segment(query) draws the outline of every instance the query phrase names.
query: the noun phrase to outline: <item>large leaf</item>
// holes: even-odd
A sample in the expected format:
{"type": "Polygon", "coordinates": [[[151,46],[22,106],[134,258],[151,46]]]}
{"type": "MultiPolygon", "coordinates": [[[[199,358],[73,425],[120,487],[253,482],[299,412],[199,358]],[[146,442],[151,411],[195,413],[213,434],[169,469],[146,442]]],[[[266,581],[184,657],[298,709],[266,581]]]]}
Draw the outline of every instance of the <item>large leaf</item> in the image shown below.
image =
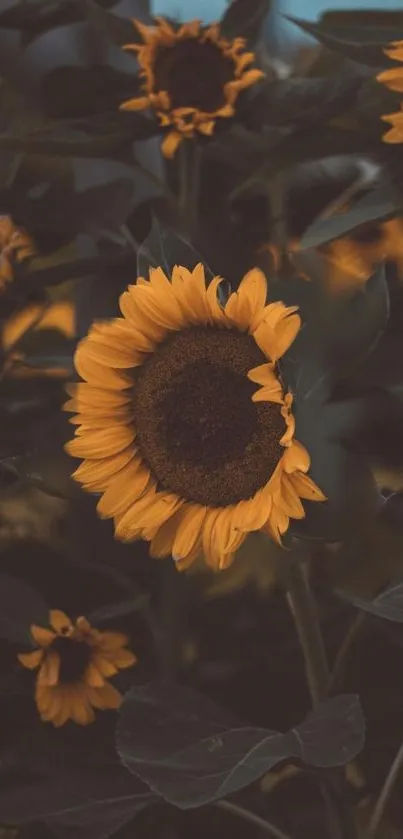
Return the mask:
{"type": "MultiPolygon", "coordinates": [[[[0,15],[0,28],[20,30],[23,34],[23,44],[27,45],[36,38],[55,28],[73,23],[81,19],[79,4],[73,3],[69,0],[29,0],[29,2],[17,3],[4,11],[0,15]]],[[[113,6],[118,0],[96,0],[106,8],[113,6]]]]}
{"type": "Polygon", "coordinates": [[[256,130],[262,125],[273,126],[282,126],[291,125],[297,127],[302,127],[308,124],[318,124],[335,117],[354,103],[357,98],[357,94],[364,82],[363,77],[349,72],[348,74],[331,76],[307,77],[271,80],[261,85],[257,93],[251,100],[247,107],[242,110],[243,119],[250,128],[256,130]]]}
{"type": "Polygon", "coordinates": [[[47,625],[49,610],[41,595],[34,589],[18,579],[6,574],[0,573],[0,637],[26,645],[32,643],[29,631],[31,624],[47,625]]]}
{"type": "Polygon", "coordinates": [[[240,36],[247,39],[247,42],[251,45],[258,39],[262,26],[269,13],[271,5],[271,0],[232,0],[221,21],[221,31],[224,36],[231,39],[240,36]]]}
{"type": "Polygon", "coordinates": [[[403,583],[399,583],[385,591],[372,601],[367,601],[357,597],[353,597],[340,592],[340,596],[356,607],[375,616],[394,622],[403,623],[403,583]]]}
{"type": "Polygon", "coordinates": [[[309,226],[302,237],[299,245],[301,249],[308,249],[318,247],[343,236],[350,235],[356,230],[369,224],[386,220],[395,216],[403,210],[403,199],[399,192],[391,184],[378,187],[358,201],[352,209],[347,212],[335,215],[329,218],[316,220],[313,224],[309,226]]]}
{"type": "MultiPolygon", "coordinates": [[[[180,265],[191,270],[199,263],[204,263],[203,259],[194,249],[190,243],[173,231],[163,226],[154,218],[151,230],[138,251],[137,262],[137,275],[148,278],[150,268],[161,267],[170,278],[174,265],[180,265]]],[[[208,266],[204,265],[206,280],[211,279],[213,275],[208,266]]]]}
{"type": "Polygon", "coordinates": [[[139,88],[139,78],[134,74],[125,73],[107,65],[93,65],[84,67],[67,65],[57,67],[45,76],[41,86],[41,99],[46,113],[53,118],[78,118],[96,114],[101,114],[118,108],[119,104],[126,99],[135,97],[139,88]]]}
{"type": "Polygon", "coordinates": [[[81,7],[84,16],[107,36],[111,42],[120,46],[137,43],[142,41],[141,36],[131,20],[116,15],[99,6],[95,0],[82,0],[81,7]]]}
{"type": "Polygon", "coordinates": [[[331,35],[322,25],[294,17],[286,15],[285,17],[291,22],[295,24],[305,32],[313,37],[325,46],[332,50],[338,52],[344,56],[357,62],[366,65],[380,67],[389,63],[383,51],[382,46],[378,43],[363,43],[340,39],[331,35]]]}
{"type": "Polygon", "coordinates": [[[339,696],[324,703],[300,725],[285,734],[244,724],[228,715],[205,697],[191,689],[181,686],[155,683],[133,688],[124,698],[117,734],[118,751],[124,764],[167,801],[183,809],[200,806],[231,794],[255,781],[279,762],[288,758],[298,758],[314,766],[327,767],[343,765],[359,752],[363,746],[364,726],[359,702],[356,696],[339,696]]]}

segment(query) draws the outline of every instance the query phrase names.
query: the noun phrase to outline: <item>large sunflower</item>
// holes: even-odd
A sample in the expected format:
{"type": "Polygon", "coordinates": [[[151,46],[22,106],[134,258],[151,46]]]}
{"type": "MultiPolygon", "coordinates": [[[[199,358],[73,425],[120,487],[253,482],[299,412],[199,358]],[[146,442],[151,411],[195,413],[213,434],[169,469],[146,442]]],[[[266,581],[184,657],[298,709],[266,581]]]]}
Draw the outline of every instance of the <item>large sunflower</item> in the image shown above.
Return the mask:
{"type": "Polygon", "coordinates": [[[161,269],[151,269],[149,282],[141,278],[119,298],[123,318],[95,325],[77,348],[74,365],[85,382],[68,386],[71,398],[65,409],[78,413],[71,421],[78,426],[76,438],[66,445],[69,453],[84,460],[73,476],[89,491],[103,493],[97,508],[102,518],[114,517],[116,537],[127,542],[140,537],[151,541],[151,555],[160,557],[172,554],[180,568],[185,568],[202,552],[209,566],[217,570],[227,567],[249,531],[263,530],[279,543],[292,518],[304,518],[304,509],[300,499],[324,500],[324,495],[307,475],[311,460],[305,448],[294,439],[295,421],[292,412],[292,396],[282,385],[278,362],[297,335],[301,323],[295,307],[286,308],[280,301],[266,305],[266,279],[260,270],[251,270],[222,308],[217,296],[221,278],[215,277],[206,288],[203,266],[199,264],[192,272],[176,265],[170,282],[161,269]]]}
{"type": "MultiPolygon", "coordinates": [[[[403,94],[403,41],[396,41],[391,44],[389,48],[384,50],[387,56],[397,61],[402,62],[402,66],[397,66],[381,72],[377,77],[377,80],[384,84],[390,89],[403,94]]],[[[382,119],[392,125],[392,128],[384,135],[383,140],[389,143],[403,143],[403,100],[400,105],[400,111],[392,114],[383,116],[382,119]]]]}
{"type": "Polygon", "coordinates": [[[50,629],[31,625],[31,635],[38,648],[32,652],[17,655],[20,663],[29,670],[39,668],[36,684],[36,703],[42,720],[51,722],[55,727],[60,727],[70,719],[83,726],[95,720],[94,709],[117,709],[121,702],[121,694],[107,680],[120,670],[136,664],[136,656],[126,647],[128,640],[124,634],[110,631],[102,632],[92,627],[85,617],[79,617],[74,624],[65,613],[59,610],[51,610],[49,614],[50,629]]]}
{"type": "Polygon", "coordinates": [[[170,128],[162,144],[163,155],[171,158],[183,139],[194,137],[197,132],[207,136],[213,133],[217,118],[233,117],[235,103],[241,91],[252,85],[265,74],[260,70],[249,66],[255,61],[254,53],[245,51],[245,39],[239,38],[230,41],[221,36],[219,25],[215,23],[205,29],[198,20],[187,23],[176,30],[163,18],[156,17],[157,26],[145,26],[136,20],[132,21],[143,39],[143,44],[127,44],[123,49],[136,51],[141,73],[144,79],[142,96],[128,100],[120,105],[122,110],[134,111],[152,108],[159,118],[161,126],[170,128]]]}
{"type": "Polygon", "coordinates": [[[0,292],[13,278],[13,263],[22,261],[28,257],[34,255],[35,249],[32,241],[26,232],[15,226],[12,220],[9,216],[4,215],[0,217],[0,292]]]}

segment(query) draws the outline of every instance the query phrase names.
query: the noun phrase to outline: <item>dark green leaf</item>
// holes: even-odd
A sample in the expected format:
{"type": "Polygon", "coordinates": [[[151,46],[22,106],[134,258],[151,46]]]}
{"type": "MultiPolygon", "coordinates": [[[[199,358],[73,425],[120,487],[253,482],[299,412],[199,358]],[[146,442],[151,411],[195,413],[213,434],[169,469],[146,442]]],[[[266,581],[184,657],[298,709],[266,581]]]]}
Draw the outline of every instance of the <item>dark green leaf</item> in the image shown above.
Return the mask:
{"type": "Polygon", "coordinates": [[[380,9],[348,9],[327,11],[320,17],[320,25],[328,32],[342,39],[355,42],[387,44],[403,39],[403,13],[384,8],[380,9]]]}
{"type": "Polygon", "coordinates": [[[0,574],[0,636],[14,642],[32,646],[30,631],[31,624],[47,625],[49,612],[47,605],[41,596],[37,591],[18,579],[5,574],[0,574]]]}
{"type": "Polygon", "coordinates": [[[370,223],[384,221],[397,215],[403,208],[403,200],[399,192],[390,185],[386,185],[378,188],[363,197],[355,204],[354,208],[345,213],[335,215],[329,218],[314,221],[303,234],[300,243],[300,250],[318,247],[343,236],[349,235],[358,229],[370,223]]]}
{"type": "MultiPolygon", "coordinates": [[[[30,2],[21,2],[0,13],[0,28],[20,30],[23,34],[23,42],[26,46],[37,37],[46,33],[54,28],[70,24],[80,20],[81,16],[78,3],[74,3],[69,0],[30,0],[30,2]]],[[[106,8],[116,5],[117,0],[96,0],[106,8]]]]}
{"type": "MultiPolygon", "coordinates": [[[[163,226],[154,218],[151,230],[138,251],[137,264],[137,275],[148,278],[150,268],[161,267],[170,278],[174,265],[180,265],[191,270],[199,263],[205,264],[202,258],[188,242],[173,231],[163,226]]],[[[210,280],[213,276],[208,266],[204,265],[206,279],[210,280]]]]}
{"type": "Polygon", "coordinates": [[[319,24],[286,15],[286,19],[295,24],[305,32],[313,37],[328,48],[335,51],[352,60],[365,65],[380,67],[389,63],[387,58],[384,53],[382,47],[379,43],[366,43],[364,44],[347,40],[345,41],[333,36],[319,24]]]}
{"type": "MultiPolygon", "coordinates": [[[[59,66],[46,75],[41,86],[41,99],[46,113],[53,118],[67,118],[72,119],[117,110],[120,103],[126,99],[135,97],[139,90],[139,80],[133,65],[133,74],[125,73],[107,65],[92,65],[87,67],[67,66],[59,66]]],[[[116,114],[116,118],[121,115],[116,114]]]]}
{"type": "Polygon", "coordinates": [[[356,607],[366,612],[393,622],[403,623],[403,584],[399,583],[385,591],[372,601],[367,601],[358,597],[353,597],[344,593],[338,592],[342,598],[356,607]]]}
{"type": "Polygon", "coordinates": [[[131,20],[116,15],[99,6],[95,0],[82,0],[81,7],[83,13],[87,19],[98,26],[111,42],[119,46],[123,46],[127,44],[134,44],[142,41],[141,36],[131,20]]]}
{"type": "Polygon", "coordinates": [[[355,100],[364,80],[361,76],[351,74],[343,75],[301,78],[294,77],[282,80],[271,80],[260,85],[260,90],[253,98],[248,107],[244,111],[247,126],[255,130],[263,125],[278,126],[292,125],[298,127],[318,123],[322,124],[326,120],[334,118],[342,111],[350,107],[355,100]]]}
{"type": "Polygon", "coordinates": [[[260,34],[261,28],[269,13],[271,5],[271,0],[232,0],[221,21],[221,29],[222,35],[230,39],[240,36],[246,38],[250,45],[257,41],[260,34]]]}
{"type": "Polygon", "coordinates": [[[123,763],[155,791],[171,803],[184,809],[200,806],[231,794],[253,782],[283,759],[294,757],[316,766],[326,767],[343,765],[359,752],[363,745],[364,729],[362,715],[357,696],[338,696],[321,705],[302,724],[286,734],[247,725],[235,720],[215,706],[210,700],[191,689],[179,685],[154,684],[133,688],[124,698],[117,735],[117,745],[123,763]]]}
{"type": "Polygon", "coordinates": [[[106,605],[98,609],[94,612],[87,616],[91,624],[96,625],[108,620],[135,612],[142,609],[149,602],[149,595],[139,592],[138,595],[129,599],[106,605]]]}

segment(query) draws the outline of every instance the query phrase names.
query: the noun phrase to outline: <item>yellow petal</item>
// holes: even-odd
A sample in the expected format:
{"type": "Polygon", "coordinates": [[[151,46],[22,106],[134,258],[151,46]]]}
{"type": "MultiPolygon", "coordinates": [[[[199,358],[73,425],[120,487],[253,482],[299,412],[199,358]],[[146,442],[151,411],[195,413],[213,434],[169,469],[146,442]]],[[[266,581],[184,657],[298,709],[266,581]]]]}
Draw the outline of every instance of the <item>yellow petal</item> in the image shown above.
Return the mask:
{"type": "Polygon", "coordinates": [[[210,314],[206,291],[204,269],[203,264],[199,264],[191,271],[181,266],[174,266],[172,274],[172,288],[178,303],[182,311],[185,322],[195,324],[208,322],[210,314]]]}
{"type": "Polygon", "coordinates": [[[91,662],[88,666],[84,674],[84,679],[85,683],[91,687],[99,688],[103,686],[105,682],[103,676],[95,664],[96,663],[91,662]]]}
{"type": "Polygon", "coordinates": [[[282,477],[281,488],[281,504],[284,511],[290,517],[297,519],[301,519],[305,517],[305,512],[295,487],[290,477],[289,477],[284,473],[282,477]]]}
{"type": "Polygon", "coordinates": [[[66,391],[70,394],[74,402],[75,407],[70,408],[78,412],[83,411],[87,408],[101,409],[114,408],[126,405],[130,403],[130,395],[127,391],[119,392],[107,390],[101,387],[94,387],[87,383],[70,383],[65,386],[66,391]]]}
{"type": "Polygon", "coordinates": [[[55,639],[55,634],[52,630],[48,629],[35,625],[31,625],[30,630],[32,636],[35,642],[41,647],[47,647],[51,645],[55,639]]]}
{"type": "Polygon", "coordinates": [[[163,154],[165,158],[171,159],[175,154],[179,146],[182,141],[182,134],[175,130],[168,133],[165,137],[162,143],[161,148],[163,154]]]}
{"type": "Polygon", "coordinates": [[[307,472],[310,466],[311,459],[307,451],[303,445],[296,440],[293,440],[292,445],[285,451],[281,461],[282,467],[287,474],[290,474],[296,471],[307,472]]]}
{"type": "Polygon", "coordinates": [[[97,507],[97,511],[100,516],[108,518],[117,515],[123,514],[142,494],[150,480],[150,471],[143,463],[141,457],[135,457],[124,467],[111,478],[106,491],[98,503],[97,507]]]}
{"type": "Polygon", "coordinates": [[[50,610],[49,617],[49,621],[52,628],[57,634],[66,634],[73,629],[73,625],[70,619],[63,611],[59,610],[50,610]]]}
{"type": "Polygon", "coordinates": [[[210,120],[199,123],[197,126],[199,132],[206,136],[211,136],[213,133],[215,125],[215,120],[210,120]]]}
{"type": "Polygon", "coordinates": [[[148,96],[144,96],[142,97],[138,97],[131,99],[127,100],[119,105],[119,109],[125,111],[130,111],[134,112],[150,108],[150,102],[148,96]]]}
{"type": "Polygon", "coordinates": [[[173,558],[176,560],[184,558],[193,552],[197,546],[201,545],[201,537],[203,526],[207,513],[207,507],[192,504],[191,506],[184,511],[177,529],[173,544],[172,551],[173,558]]]}
{"type": "Polygon", "coordinates": [[[59,677],[60,665],[60,659],[59,654],[50,649],[47,653],[40,668],[38,675],[38,684],[42,685],[53,686],[57,685],[59,677]]]}
{"type": "Polygon", "coordinates": [[[122,647],[126,646],[128,642],[128,638],[126,634],[120,632],[112,631],[105,631],[100,633],[101,637],[100,639],[99,646],[102,651],[115,651],[122,647]]]}
{"type": "MultiPolygon", "coordinates": [[[[121,295],[119,299],[119,305],[122,312],[128,323],[155,343],[161,342],[165,337],[167,333],[167,328],[158,324],[152,312],[151,317],[145,315],[144,311],[139,308],[137,304],[137,299],[134,291],[137,286],[129,286],[128,290],[121,295]]],[[[144,290],[145,286],[138,287],[144,290]]]]}
{"type": "Polygon", "coordinates": [[[231,321],[226,317],[225,310],[220,303],[218,293],[220,285],[223,281],[221,277],[214,277],[208,285],[206,294],[209,308],[211,315],[210,322],[213,324],[217,324],[222,325],[228,328],[232,326],[231,321]]]}
{"type": "Polygon", "coordinates": [[[91,704],[95,707],[103,710],[108,709],[118,709],[122,700],[121,694],[110,683],[106,683],[102,688],[88,688],[86,693],[91,704]]]}
{"type": "Polygon", "coordinates": [[[263,310],[266,301],[267,291],[267,285],[265,276],[259,269],[255,268],[246,275],[241,282],[238,291],[233,293],[230,297],[225,307],[225,313],[240,329],[253,331],[256,322],[263,310]]]}
{"type": "Polygon", "coordinates": [[[121,452],[108,458],[85,460],[71,476],[86,487],[101,491],[109,486],[110,478],[128,464],[134,456],[134,449],[130,446],[121,452]]]}
{"type": "MultiPolygon", "coordinates": [[[[156,559],[168,557],[172,553],[173,545],[176,535],[178,527],[182,519],[183,513],[183,509],[180,509],[175,513],[163,524],[156,529],[155,533],[151,536],[150,543],[150,555],[156,559]]],[[[145,533],[143,538],[149,538],[147,537],[145,533]]]]}
{"type": "Polygon", "coordinates": [[[124,669],[129,668],[136,664],[137,658],[131,650],[125,649],[120,649],[114,657],[114,662],[116,666],[120,669],[124,669]]]}
{"type": "Polygon", "coordinates": [[[292,483],[293,487],[300,497],[312,501],[326,501],[327,499],[325,495],[309,476],[301,472],[297,471],[290,475],[289,479],[292,483]]]}
{"type": "Polygon", "coordinates": [[[403,67],[395,67],[384,71],[377,75],[377,80],[382,83],[386,85],[390,89],[399,93],[403,93],[403,67]]]}
{"type": "Polygon", "coordinates": [[[93,459],[108,457],[123,451],[129,445],[134,441],[135,433],[133,429],[129,426],[122,425],[105,429],[101,429],[86,432],[82,437],[77,437],[65,445],[65,450],[74,457],[93,459]]]}
{"type": "Polygon", "coordinates": [[[120,539],[132,541],[133,537],[133,533],[139,529],[142,530],[149,527],[160,526],[172,516],[176,511],[180,509],[184,502],[179,499],[177,495],[161,492],[157,493],[153,487],[152,489],[148,491],[137,501],[121,516],[117,516],[115,520],[115,535],[120,539]]]}
{"type": "Polygon", "coordinates": [[[96,351],[91,346],[87,340],[83,339],[79,344],[75,353],[74,362],[77,371],[81,378],[87,381],[93,386],[103,388],[107,390],[117,390],[121,391],[132,385],[132,379],[130,375],[119,370],[116,370],[100,361],[96,351]]]}
{"type": "Polygon", "coordinates": [[[23,666],[29,669],[36,669],[41,663],[45,652],[41,649],[28,653],[22,654],[18,654],[17,658],[23,666]]]}

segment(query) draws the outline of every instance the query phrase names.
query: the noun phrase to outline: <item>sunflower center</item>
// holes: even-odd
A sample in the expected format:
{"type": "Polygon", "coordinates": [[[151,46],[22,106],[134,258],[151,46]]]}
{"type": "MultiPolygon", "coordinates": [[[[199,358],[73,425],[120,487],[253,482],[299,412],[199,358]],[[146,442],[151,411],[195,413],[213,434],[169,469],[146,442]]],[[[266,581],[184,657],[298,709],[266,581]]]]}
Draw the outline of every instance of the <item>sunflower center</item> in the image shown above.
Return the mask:
{"type": "Polygon", "coordinates": [[[225,104],[224,85],[234,78],[234,64],[233,60],[224,56],[220,48],[213,43],[199,41],[195,39],[189,39],[178,43],[171,47],[160,48],[157,55],[154,68],[155,82],[155,90],[166,90],[170,95],[172,109],[187,107],[194,108],[200,111],[213,112],[225,104]]]}
{"type": "Polygon", "coordinates": [[[90,661],[91,655],[91,649],[89,645],[84,642],[75,639],[64,637],[58,637],[52,645],[52,650],[58,653],[60,660],[60,666],[59,683],[64,684],[71,684],[79,681],[82,677],[90,661]]]}
{"type": "Polygon", "coordinates": [[[210,327],[194,327],[170,336],[138,370],[133,396],[134,418],[137,434],[136,442],[143,457],[161,487],[190,501],[210,506],[225,506],[250,497],[269,480],[283,453],[280,441],[286,427],[279,405],[269,402],[253,403],[251,397],[258,387],[247,378],[248,371],[266,360],[251,336],[241,332],[210,327]]]}

